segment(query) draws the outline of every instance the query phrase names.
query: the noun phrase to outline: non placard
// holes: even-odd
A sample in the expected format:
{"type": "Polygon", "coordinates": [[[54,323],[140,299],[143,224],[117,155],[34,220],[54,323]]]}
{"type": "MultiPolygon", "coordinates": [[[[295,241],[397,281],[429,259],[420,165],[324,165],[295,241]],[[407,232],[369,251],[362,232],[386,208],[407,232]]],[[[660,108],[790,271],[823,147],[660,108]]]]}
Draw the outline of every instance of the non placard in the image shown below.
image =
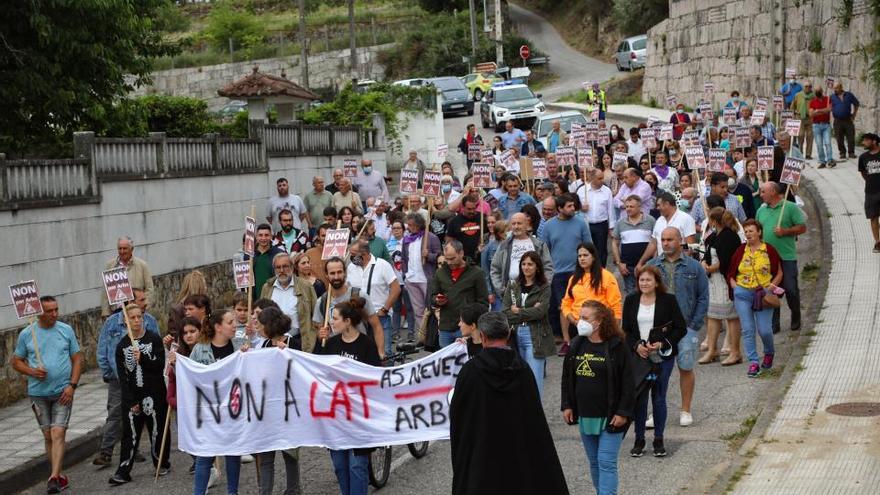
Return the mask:
{"type": "Polygon", "coordinates": [[[423,194],[426,196],[433,197],[440,196],[441,192],[441,179],[442,175],[440,171],[429,170],[425,170],[423,177],[423,194]]]}
{"type": "Polygon", "coordinates": [[[491,164],[495,162],[493,149],[482,148],[480,154],[480,161],[491,164]]]}
{"type": "Polygon", "coordinates": [[[805,163],[803,159],[790,157],[786,157],[780,177],[780,183],[797,186],[800,180],[805,163]]]}
{"type": "Polygon", "coordinates": [[[749,131],[749,127],[738,127],[735,131],[735,148],[749,148],[752,144],[752,140],[749,131]]]}
{"type": "Polygon", "coordinates": [[[677,105],[677,97],[674,95],[667,95],[666,99],[667,107],[667,108],[671,109],[675,109],[677,105]]]}
{"type": "Polygon", "coordinates": [[[418,169],[412,168],[405,168],[400,170],[400,184],[399,189],[401,193],[408,194],[414,194],[418,192],[418,179],[419,181],[418,169]]]}
{"type": "Polygon", "coordinates": [[[110,305],[114,305],[126,302],[134,299],[133,291],[130,284],[126,267],[117,267],[102,272],[102,279],[108,299],[110,305]]]}
{"type": "Polygon", "coordinates": [[[785,130],[790,136],[795,137],[799,135],[801,125],[801,121],[796,119],[790,119],[785,121],[785,130]]]}
{"type": "Polygon", "coordinates": [[[346,253],[349,237],[352,230],[345,228],[339,229],[331,229],[326,232],[324,244],[322,250],[321,260],[327,260],[334,257],[344,258],[346,253]]]}
{"type": "Polygon", "coordinates": [[[654,129],[650,128],[649,128],[639,130],[639,135],[643,145],[647,149],[654,149],[657,145],[656,135],[654,129]]]}
{"type": "Polygon", "coordinates": [[[714,113],[712,109],[711,104],[707,102],[705,102],[700,105],[699,111],[700,110],[701,119],[705,122],[711,122],[714,118],[714,113]]]}
{"type": "MultiPolygon", "coordinates": [[[[719,172],[723,171],[726,161],[726,150],[719,148],[713,148],[708,150],[708,154],[707,169],[711,172],[719,172]]],[[[690,165],[690,158],[688,161],[690,165]]]]}
{"type": "Polygon", "coordinates": [[[755,108],[756,111],[766,111],[768,105],[768,101],[767,98],[760,98],[760,97],[756,99],[755,108]]]}
{"type": "Polygon", "coordinates": [[[737,120],[737,111],[732,108],[724,108],[723,111],[723,120],[724,124],[729,125],[734,125],[737,120]]]}
{"type": "Polygon", "coordinates": [[[39,294],[35,280],[30,280],[10,285],[9,288],[13,304],[17,317],[21,319],[42,314],[43,310],[39,294]]]}
{"type": "Polygon", "coordinates": [[[699,145],[699,131],[693,130],[683,131],[681,139],[684,145],[699,145]]]}
{"type": "Polygon", "coordinates": [[[704,94],[711,100],[713,96],[715,91],[715,87],[714,83],[710,82],[705,82],[704,85],[704,94]]]}
{"type": "Polygon", "coordinates": [[[567,166],[572,166],[576,164],[575,148],[570,146],[559,146],[556,150],[556,160],[559,165],[564,167],[567,166]]]}
{"type": "Polygon", "coordinates": [[[610,137],[608,132],[599,132],[598,135],[597,145],[602,146],[606,146],[610,144],[610,137]]]}
{"type": "Polygon", "coordinates": [[[254,284],[250,268],[250,261],[233,261],[233,270],[235,283],[237,289],[246,289],[254,285],[254,284]]]}
{"type": "Polygon", "coordinates": [[[467,148],[467,160],[478,160],[482,157],[480,153],[482,148],[481,144],[475,143],[477,144],[469,144],[467,148]]]}
{"type": "Polygon", "coordinates": [[[694,169],[702,169],[706,168],[706,161],[702,146],[687,145],[689,146],[685,146],[685,154],[689,168],[694,169]]]}
{"type": "Polygon", "coordinates": [[[593,149],[589,147],[578,147],[577,152],[578,166],[584,169],[589,170],[594,169],[594,160],[593,149]]]}
{"type": "Polygon", "coordinates": [[[766,115],[766,110],[755,110],[750,120],[750,125],[763,125],[763,122],[766,115]]]}
{"type": "Polygon", "coordinates": [[[652,127],[655,123],[659,122],[660,120],[653,116],[649,116],[646,122],[646,124],[648,128],[652,127]]]}
{"type": "Polygon", "coordinates": [[[774,166],[774,146],[759,146],[757,154],[757,163],[759,171],[769,171],[773,170],[774,166]]]}
{"type": "Polygon", "coordinates": [[[772,102],[774,109],[775,112],[781,112],[784,108],[784,99],[782,95],[774,95],[772,98],[772,102]]]}
{"type": "Polygon", "coordinates": [[[547,169],[546,160],[542,158],[531,158],[532,166],[532,177],[535,179],[544,179],[548,178],[548,173],[547,169]]]}
{"type": "Polygon", "coordinates": [[[358,166],[356,159],[343,159],[343,167],[344,177],[354,178],[358,176],[357,172],[358,166]]]}
{"type": "Polygon", "coordinates": [[[518,170],[518,163],[512,152],[509,150],[505,150],[500,156],[500,160],[501,162],[507,170],[518,170]]]}
{"type": "Polygon", "coordinates": [[[627,153],[623,152],[615,151],[613,154],[613,159],[612,168],[616,168],[622,165],[622,166],[627,167],[628,165],[628,157],[627,153]]]}
{"type": "Polygon", "coordinates": [[[825,80],[826,88],[829,89],[833,89],[835,82],[835,78],[828,76],[825,80]]]}
{"type": "Polygon", "coordinates": [[[496,187],[491,178],[492,168],[488,163],[473,163],[471,170],[472,174],[473,174],[474,186],[480,188],[489,188],[496,187]]]}
{"type": "Polygon", "coordinates": [[[588,142],[587,135],[587,130],[584,128],[573,128],[571,133],[569,135],[569,141],[570,145],[575,146],[586,146],[588,142]]]}
{"type": "Polygon", "coordinates": [[[256,220],[249,216],[245,218],[245,229],[244,252],[250,256],[254,256],[255,252],[256,236],[256,220]]]}
{"type": "Polygon", "coordinates": [[[591,110],[590,115],[591,119],[594,121],[598,121],[600,117],[600,111],[598,108],[591,110]]]}
{"type": "Polygon", "coordinates": [[[586,133],[586,140],[589,142],[594,142],[598,141],[598,122],[592,121],[594,122],[588,122],[584,124],[584,128],[586,133]]]}
{"type": "Polygon", "coordinates": [[[660,126],[659,138],[661,141],[665,141],[674,139],[674,135],[673,124],[662,124],[661,128],[660,126]]]}
{"type": "Polygon", "coordinates": [[[785,78],[788,79],[794,79],[796,76],[796,72],[794,68],[786,67],[785,70],[785,78]]]}
{"type": "Polygon", "coordinates": [[[448,154],[448,144],[443,143],[445,144],[440,144],[438,145],[436,150],[436,154],[439,159],[445,159],[448,154]]]}

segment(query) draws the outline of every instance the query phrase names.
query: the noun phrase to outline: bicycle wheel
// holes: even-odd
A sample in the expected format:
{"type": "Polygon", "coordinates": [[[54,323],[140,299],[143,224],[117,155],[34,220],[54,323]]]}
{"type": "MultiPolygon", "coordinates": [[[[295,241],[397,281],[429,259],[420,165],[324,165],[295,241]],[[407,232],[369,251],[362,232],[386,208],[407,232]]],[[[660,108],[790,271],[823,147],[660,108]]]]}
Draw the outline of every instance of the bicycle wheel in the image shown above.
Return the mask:
{"type": "Polygon", "coordinates": [[[423,442],[419,442],[413,443],[407,445],[409,451],[414,458],[419,459],[423,457],[427,454],[429,444],[428,440],[423,442]]]}
{"type": "Polygon", "coordinates": [[[369,483],[375,487],[380,488],[384,487],[387,483],[390,473],[392,454],[392,446],[387,446],[378,448],[372,451],[369,458],[369,483]]]}

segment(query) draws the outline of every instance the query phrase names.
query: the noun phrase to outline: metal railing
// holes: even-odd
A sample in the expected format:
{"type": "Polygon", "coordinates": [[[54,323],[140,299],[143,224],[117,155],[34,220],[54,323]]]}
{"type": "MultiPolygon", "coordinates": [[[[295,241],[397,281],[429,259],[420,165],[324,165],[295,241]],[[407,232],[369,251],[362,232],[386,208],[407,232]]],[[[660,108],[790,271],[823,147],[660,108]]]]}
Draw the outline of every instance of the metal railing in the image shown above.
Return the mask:
{"type": "Polygon", "coordinates": [[[56,206],[96,201],[99,199],[97,178],[93,164],[89,159],[40,159],[6,160],[4,155],[0,154],[0,209],[4,210],[46,206],[56,206]]]}

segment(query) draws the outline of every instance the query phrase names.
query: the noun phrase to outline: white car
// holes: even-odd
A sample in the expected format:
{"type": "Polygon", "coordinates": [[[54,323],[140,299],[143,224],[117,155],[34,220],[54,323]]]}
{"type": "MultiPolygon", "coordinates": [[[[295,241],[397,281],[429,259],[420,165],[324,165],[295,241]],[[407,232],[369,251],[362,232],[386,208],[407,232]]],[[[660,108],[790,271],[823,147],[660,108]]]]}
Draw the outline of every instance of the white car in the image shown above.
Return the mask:
{"type": "Polygon", "coordinates": [[[411,79],[399,80],[392,83],[392,85],[399,86],[414,86],[418,87],[426,85],[428,80],[423,78],[415,78],[411,79]]]}
{"type": "Polygon", "coordinates": [[[507,121],[513,121],[514,125],[526,123],[524,129],[531,127],[532,123],[540,117],[545,111],[545,106],[540,99],[542,94],[535,94],[526,85],[512,81],[496,82],[481,100],[480,115],[483,128],[493,127],[498,132],[507,121]]]}

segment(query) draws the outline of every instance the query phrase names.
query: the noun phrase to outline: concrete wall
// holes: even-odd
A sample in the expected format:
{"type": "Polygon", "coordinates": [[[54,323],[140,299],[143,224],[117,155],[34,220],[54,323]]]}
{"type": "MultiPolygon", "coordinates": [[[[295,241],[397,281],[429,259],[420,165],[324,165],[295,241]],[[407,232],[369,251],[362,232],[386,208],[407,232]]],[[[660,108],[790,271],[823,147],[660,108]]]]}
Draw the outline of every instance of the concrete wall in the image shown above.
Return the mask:
{"type": "MultiPolygon", "coordinates": [[[[438,97],[435,112],[409,114],[401,112],[397,114],[397,118],[404,123],[404,128],[401,134],[401,145],[399,150],[393,151],[390,146],[386,146],[386,158],[390,170],[399,170],[407,159],[409,150],[414,149],[418,151],[418,156],[426,163],[430,163],[436,160],[436,147],[443,142],[445,130],[442,111],[438,97]]],[[[455,143],[448,143],[450,146],[449,159],[453,160],[459,155],[454,148],[458,143],[459,136],[455,136],[455,143]]],[[[447,140],[452,138],[446,136],[447,140]]]]}
{"type": "Polygon", "coordinates": [[[643,88],[644,100],[654,99],[662,106],[667,94],[675,94],[680,102],[694,107],[703,93],[703,83],[711,81],[716,85],[716,103],[723,103],[731,90],[738,89],[743,95],[768,97],[778,92],[785,67],[796,68],[799,81],[808,78],[824,87],[825,78],[829,76],[841,81],[845,89],[853,92],[862,104],[855,124],[860,131],[880,129],[880,88],[864,80],[868,65],[858,46],[876,37],[875,28],[880,19],[870,14],[866,0],[855,0],[850,25],[844,28],[838,18],[842,2],[822,0],[674,0],[670,2],[670,17],[649,31],[648,57],[643,88]]]}
{"type": "MultiPolygon", "coordinates": [[[[300,57],[295,55],[287,57],[187,68],[159,71],[152,74],[153,84],[136,88],[130,95],[139,96],[158,93],[162,94],[193,97],[205,100],[212,111],[222,108],[229,100],[217,95],[217,91],[227,84],[243,77],[250,73],[254,65],[258,65],[261,72],[278,75],[285,69],[289,80],[301,83],[301,70],[300,57]]],[[[350,53],[348,49],[315,54],[309,56],[309,85],[314,88],[341,86],[350,80],[350,53]]],[[[357,51],[359,71],[362,77],[378,80],[383,79],[384,69],[376,60],[379,52],[394,45],[387,44],[369,47],[359,47],[357,51]]]]}

